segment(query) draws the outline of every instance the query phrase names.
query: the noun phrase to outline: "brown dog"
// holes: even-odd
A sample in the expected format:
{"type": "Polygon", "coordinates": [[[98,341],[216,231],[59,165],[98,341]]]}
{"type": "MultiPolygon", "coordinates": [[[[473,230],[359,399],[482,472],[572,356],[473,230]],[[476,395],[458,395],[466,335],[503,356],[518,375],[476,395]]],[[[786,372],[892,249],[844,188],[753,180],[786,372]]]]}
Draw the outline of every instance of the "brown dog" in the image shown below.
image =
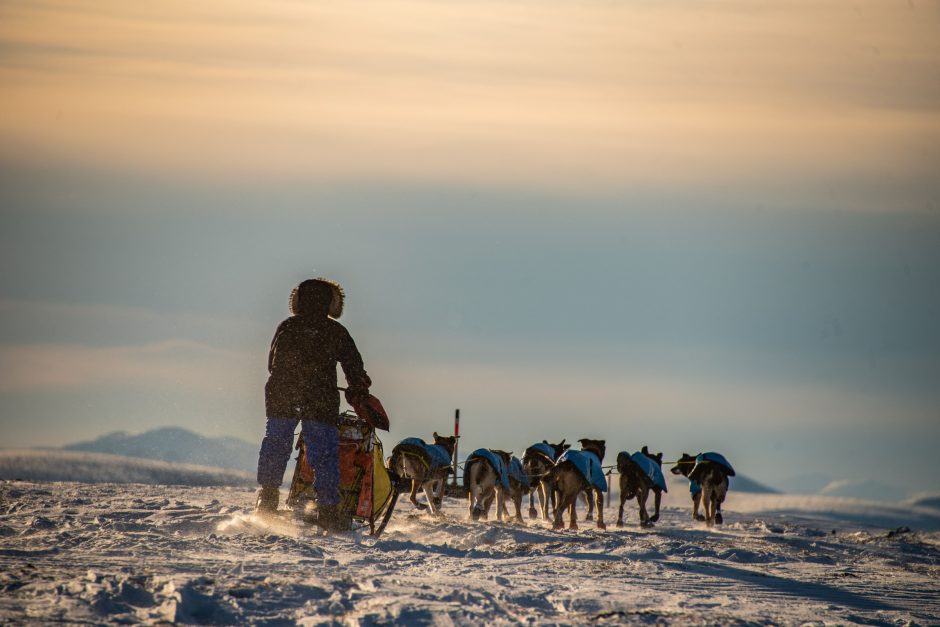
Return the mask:
{"type": "Polygon", "coordinates": [[[563,518],[565,510],[569,510],[569,529],[578,529],[576,509],[578,495],[583,491],[588,490],[593,493],[597,511],[597,528],[607,529],[603,519],[604,493],[607,488],[603,472],[602,463],[606,448],[605,440],[580,439],[581,451],[568,450],[557,461],[551,473],[558,499],[558,506],[555,513],[553,529],[564,529],[563,518]]]}
{"type": "Polygon", "coordinates": [[[429,445],[419,438],[408,438],[400,442],[393,450],[390,461],[390,468],[402,479],[411,480],[410,501],[419,509],[430,509],[433,514],[438,514],[442,502],[445,482],[447,477],[452,471],[452,463],[456,440],[454,436],[441,436],[434,431],[434,445],[429,445]],[[423,489],[428,501],[427,505],[419,504],[416,497],[419,488],[423,489]]]}
{"type": "Polygon", "coordinates": [[[511,453],[495,449],[477,449],[467,459],[464,472],[464,485],[467,490],[469,511],[472,520],[487,519],[490,508],[495,497],[497,501],[497,520],[502,521],[506,494],[509,489],[508,467],[511,457],[511,453]]]}
{"type": "Polygon", "coordinates": [[[540,500],[542,517],[545,521],[549,519],[549,509],[551,505],[551,517],[555,515],[554,486],[551,476],[551,472],[557,459],[571,446],[563,440],[557,444],[550,444],[545,440],[528,448],[523,455],[522,464],[530,483],[529,494],[529,518],[537,518],[537,511],[534,505],[534,496],[537,491],[540,500]]]}
{"type": "Polygon", "coordinates": [[[690,490],[693,502],[693,511],[692,516],[694,520],[705,521],[708,526],[723,523],[723,517],[721,513],[721,505],[725,499],[729,486],[729,477],[735,476],[735,472],[728,461],[720,454],[712,452],[708,452],[694,456],[683,453],[677,463],[671,470],[673,474],[686,476],[690,481],[690,490]],[[699,514],[700,502],[703,506],[704,515],[699,514]]]}
{"type": "Polygon", "coordinates": [[[620,505],[617,526],[622,528],[625,502],[636,497],[639,508],[640,525],[644,527],[651,527],[659,518],[662,492],[666,490],[666,483],[661,471],[663,453],[651,454],[645,445],[640,452],[633,455],[623,452],[618,454],[617,465],[620,476],[619,480],[620,488],[620,505]],[[652,490],[655,501],[655,512],[653,516],[649,515],[646,508],[648,497],[652,490]]]}

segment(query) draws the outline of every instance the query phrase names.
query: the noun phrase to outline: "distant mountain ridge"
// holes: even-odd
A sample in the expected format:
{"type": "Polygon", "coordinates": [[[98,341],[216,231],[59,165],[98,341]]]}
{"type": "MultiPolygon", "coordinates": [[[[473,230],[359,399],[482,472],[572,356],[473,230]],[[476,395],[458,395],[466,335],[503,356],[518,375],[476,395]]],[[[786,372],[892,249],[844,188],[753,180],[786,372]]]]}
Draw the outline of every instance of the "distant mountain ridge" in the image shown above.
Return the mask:
{"type": "Polygon", "coordinates": [[[739,474],[729,479],[729,489],[742,492],[752,493],[775,494],[780,494],[780,491],[765,485],[747,477],[739,474]]]}
{"type": "Polygon", "coordinates": [[[186,464],[232,469],[252,473],[256,470],[258,458],[258,445],[231,437],[206,437],[180,427],[164,427],[138,434],[130,434],[126,432],[114,432],[95,439],[64,446],[63,450],[111,454],[127,457],[157,460],[171,463],[186,464]]]}
{"type": "Polygon", "coordinates": [[[34,450],[0,450],[0,479],[7,480],[95,483],[136,483],[156,485],[223,486],[250,487],[254,485],[254,474],[236,470],[115,455],[104,453],[50,449],[34,450]]]}
{"type": "MultiPolygon", "coordinates": [[[[734,476],[729,478],[729,490],[757,494],[781,494],[780,491],[763,484],[740,474],[734,476]]],[[[682,490],[688,490],[689,483],[687,479],[680,476],[676,477],[666,472],[668,485],[672,489],[674,483],[680,484],[682,490]]]]}

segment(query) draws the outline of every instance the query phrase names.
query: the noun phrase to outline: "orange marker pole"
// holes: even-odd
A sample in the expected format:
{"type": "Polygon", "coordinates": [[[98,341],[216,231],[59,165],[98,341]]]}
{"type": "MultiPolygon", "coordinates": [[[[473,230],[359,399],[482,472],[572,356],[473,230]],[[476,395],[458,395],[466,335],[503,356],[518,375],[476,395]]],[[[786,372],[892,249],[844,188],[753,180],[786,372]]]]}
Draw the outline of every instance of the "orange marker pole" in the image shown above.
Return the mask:
{"type": "Polygon", "coordinates": [[[453,462],[453,475],[452,484],[455,488],[457,485],[458,454],[459,444],[459,437],[460,411],[458,407],[455,411],[454,428],[455,444],[453,462]]]}

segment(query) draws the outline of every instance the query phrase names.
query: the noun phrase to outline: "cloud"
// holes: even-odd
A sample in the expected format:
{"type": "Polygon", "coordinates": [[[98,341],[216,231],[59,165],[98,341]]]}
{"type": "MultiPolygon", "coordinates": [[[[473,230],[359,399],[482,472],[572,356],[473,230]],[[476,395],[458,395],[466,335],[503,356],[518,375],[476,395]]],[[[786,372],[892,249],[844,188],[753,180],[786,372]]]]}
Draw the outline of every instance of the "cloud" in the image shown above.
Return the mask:
{"type": "Polygon", "coordinates": [[[55,344],[0,347],[0,393],[77,391],[83,388],[120,385],[149,386],[169,384],[177,388],[225,391],[238,390],[238,383],[254,374],[246,364],[252,363],[252,356],[234,351],[216,349],[206,345],[182,340],[172,340],[134,346],[100,347],[55,344]]]}
{"type": "Polygon", "coordinates": [[[0,299],[0,344],[43,344],[119,346],[176,342],[191,342],[208,346],[245,349],[255,345],[263,352],[270,338],[271,329],[249,318],[236,315],[210,315],[173,311],[161,311],[140,307],[99,303],[78,303],[0,299]]]}
{"type": "Polygon", "coordinates": [[[846,206],[867,205],[871,186],[892,189],[894,206],[921,206],[938,160],[931,148],[940,138],[936,109],[940,88],[931,78],[940,54],[933,44],[937,14],[879,2],[829,6],[811,1],[759,7],[738,3],[596,4],[396,1],[349,4],[228,2],[224,15],[185,3],[157,7],[92,3],[7,6],[0,41],[8,53],[1,65],[3,156],[13,161],[89,163],[116,170],[156,171],[176,177],[322,181],[395,180],[586,190],[601,188],[764,186],[772,193],[815,194],[825,182],[837,184],[846,206]]]}
{"type": "Polygon", "coordinates": [[[707,372],[689,373],[644,371],[638,368],[591,368],[587,363],[524,365],[379,363],[372,365],[377,393],[389,394],[389,406],[407,407],[409,416],[423,414],[422,407],[447,407],[455,403],[474,415],[481,432],[521,430],[531,432],[533,422],[569,433],[573,425],[602,432],[615,424],[628,425],[631,430],[680,427],[693,431],[737,432],[752,435],[786,428],[808,433],[824,424],[828,430],[849,427],[855,429],[884,428],[890,425],[903,429],[935,431],[936,396],[921,397],[836,387],[819,383],[768,380],[743,382],[739,377],[707,372]]]}

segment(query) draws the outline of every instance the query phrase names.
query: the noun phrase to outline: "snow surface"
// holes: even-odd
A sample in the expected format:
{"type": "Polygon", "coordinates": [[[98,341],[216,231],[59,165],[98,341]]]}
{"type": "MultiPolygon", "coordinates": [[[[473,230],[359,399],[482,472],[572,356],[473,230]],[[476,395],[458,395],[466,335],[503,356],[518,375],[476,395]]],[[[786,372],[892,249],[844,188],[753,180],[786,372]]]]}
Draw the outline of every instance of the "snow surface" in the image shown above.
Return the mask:
{"type": "MultiPolygon", "coordinates": [[[[586,521],[579,530],[551,531],[544,521],[527,521],[527,526],[468,520],[465,502],[447,498],[442,517],[416,512],[407,501],[400,503],[385,534],[379,539],[353,534],[323,536],[287,520],[266,523],[250,515],[255,490],[241,487],[202,487],[1,481],[0,494],[0,624],[46,624],[51,622],[225,624],[610,624],[937,624],[940,620],[937,582],[940,578],[940,510],[833,498],[730,493],[723,526],[710,529],[689,519],[688,495],[670,496],[657,527],[639,529],[635,504],[628,504],[627,527],[599,531],[586,521]]],[[[616,519],[616,496],[604,515],[608,522],[616,519]]]]}

